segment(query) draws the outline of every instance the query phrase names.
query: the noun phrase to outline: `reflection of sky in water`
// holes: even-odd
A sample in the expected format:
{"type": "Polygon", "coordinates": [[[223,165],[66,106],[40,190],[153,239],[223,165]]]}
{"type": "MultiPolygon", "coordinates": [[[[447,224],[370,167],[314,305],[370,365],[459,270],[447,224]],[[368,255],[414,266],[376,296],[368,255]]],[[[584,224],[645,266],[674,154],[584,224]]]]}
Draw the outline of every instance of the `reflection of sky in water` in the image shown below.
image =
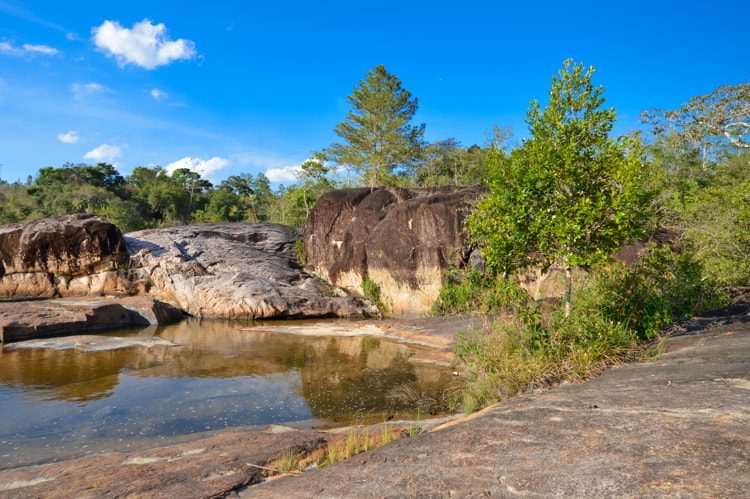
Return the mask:
{"type": "Polygon", "coordinates": [[[0,408],[13,407],[12,411],[0,409],[0,469],[25,460],[24,448],[28,446],[54,449],[58,447],[84,449],[101,443],[175,436],[217,429],[305,420],[313,418],[304,397],[299,396],[299,374],[295,372],[260,377],[212,378],[146,378],[124,374],[119,376],[119,383],[110,396],[85,403],[51,400],[40,403],[17,389],[0,388],[0,408]]]}
{"type": "Polygon", "coordinates": [[[317,420],[347,423],[365,416],[381,418],[389,416],[407,417],[416,413],[413,403],[393,396],[405,387],[437,399],[451,376],[447,369],[409,364],[408,358],[412,351],[406,346],[370,338],[320,338],[243,331],[236,323],[188,321],[156,330],[116,333],[120,335],[157,335],[180,344],[176,347],[136,348],[99,352],[33,350],[13,352],[0,350],[0,469],[109,449],[126,450],[173,442],[189,434],[238,427],[317,420]]]}

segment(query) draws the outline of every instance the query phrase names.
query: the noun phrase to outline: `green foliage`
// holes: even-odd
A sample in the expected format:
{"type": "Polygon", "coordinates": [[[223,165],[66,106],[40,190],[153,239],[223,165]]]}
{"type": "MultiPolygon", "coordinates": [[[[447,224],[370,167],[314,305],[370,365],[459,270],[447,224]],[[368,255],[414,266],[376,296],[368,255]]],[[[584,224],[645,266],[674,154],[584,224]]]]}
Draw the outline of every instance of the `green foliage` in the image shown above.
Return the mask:
{"type": "Polygon", "coordinates": [[[398,174],[398,169],[409,170],[415,165],[421,154],[424,129],[424,125],[413,126],[409,124],[417,110],[418,102],[395,75],[389,73],[382,64],[368,72],[365,80],[359,82],[348,100],[352,107],[345,120],[336,126],[335,132],[345,142],[332,144],[325,152],[326,156],[338,164],[351,169],[362,176],[370,187],[393,184],[398,174]]]}
{"type": "Polygon", "coordinates": [[[707,276],[704,267],[691,251],[676,253],[665,247],[651,246],[647,254],[633,266],[614,265],[599,274],[593,284],[587,288],[588,300],[607,317],[626,326],[636,334],[639,339],[650,340],[661,330],[673,322],[690,317],[702,311],[712,309],[727,304],[728,296],[719,290],[714,280],[707,276]]]}
{"type": "Polygon", "coordinates": [[[604,109],[603,86],[595,87],[592,82],[594,69],[567,60],[558,76],[553,78],[549,99],[544,109],[536,102],[532,102],[527,118],[532,137],[508,156],[496,148],[490,156],[488,185],[491,191],[467,220],[470,235],[482,246],[482,253],[490,270],[506,274],[518,268],[536,264],[546,268],[559,261],[567,268],[575,266],[587,268],[605,261],[609,254],[628,240],[642,234],[649,218],[647,193],[643,189],[644,172],[639,141],[633,137],[609,138],[615,116],[614,109],[604,109]]]}
{"type": "Polygon", "coordinates": [[[724,85],[707,94],[692,97],[685,105],[675,110],[652,109],[642,113],[642,120],[653,125],[656,135],[673,133],[687,142],[703,149],[710,148],[714,151],[726,142],[737,148],[750,148],[750,82],[737,85],[724,85]]]}
{"type": "Polygon", "coordinates": [[[446,272],[443,286],[432,307],[431,313],[436,316],[454,314],[489,314],[498,313],[511,304],[528,299],[528,294],[512,279],[488,276],[477,270],[467,270],[451,269],[446,272]]]}
{"type": "Polygon", "coordinates": [[[294,246],[295,252],[300,265],[304,267],[307,263],[308,258],[307,253],[305,249],[304,242],[301,238],[295,241],[294,246]]]}
{"type": "Polygon", "coordinates": [[[621,264],[613,264],[598,269],[577,289],[578,305],[567,318],[561,304],[550,310],[542,310],[542,304],[531,301],[511,304],[492,325],[460,334],[454,350],[456,358],[465,365],[467,381],[463,390],[463,409],[469,411],[531,387],[563,379],[579,379],[630,353],[639,341],[650,340],[671,322],[726,303],[726,298],[702,272],[702,267],[689,252],[674,253],[668,248],[652,247],[643,260],[629,268],[621,264]]]}
{"type": "Polygon", "coordinates": [[[365,275],[362,279],[361,286],[363,296],[374,304],[375,304],[379,311],[383,314],[387,313],[388,309],[382,299],[380,286],[373,280],[369,276],[365,275]]]}

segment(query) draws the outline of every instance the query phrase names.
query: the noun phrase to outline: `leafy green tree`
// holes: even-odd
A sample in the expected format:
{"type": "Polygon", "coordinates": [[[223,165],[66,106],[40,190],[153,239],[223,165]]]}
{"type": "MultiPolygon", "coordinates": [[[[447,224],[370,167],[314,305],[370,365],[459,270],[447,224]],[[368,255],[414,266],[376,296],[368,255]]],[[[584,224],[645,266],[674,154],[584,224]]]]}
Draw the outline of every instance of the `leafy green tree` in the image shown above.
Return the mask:
{"type": "Polygon", "coordinates": [[[332,144],[325,152],[326,156],[338,164],[354,170],[361,175],[370,187],[393,183],[398,174],[408,170],[414,166],[420,156],[423,144],[424,124],[413,126],[409,124],[418,108],[418,100],[407,90],[403,88],[400,79],[388,72],[382,64],[367,73],[366,79],[360,82],[348,99],[352,107],[345,120],[336,126],[335,132],[345,142],[332,144]]]}
{"type": "Polygon", "coordinates": [[[692,97],[686,104],[676,110],[651,109],[643,112],[641,116],[642,121],[651,124],[656,135],[673,135],[700,147],[705,162],[717,151],[721,151],[726,142],[737,148],[750,148],[750,82],[738,85],[724,85],[707,94],[692,97]]]}
{"type": "Polygon", "coordinates": [[[540,265],[546,270],[554,263],[562,264],[566,272],[565,310],[570,313],[572,294],[572,267],[592,267],[601,262],[625,242],[642,233],[649,218],[647,196],[643,189],[644,171],[640,142],[633,137],[609,138],[615,118],[615,109],[604,109],[604,87],[592,84],[594,69],[567,60],[558,75],[552,78],[552,87],[545,108],[534,100],[526,116],[532,137],[508,156],[496,148],[491,155],[488,183],[490,193],[469,217],[468,227],[472,237],[483,246],[482,253],[490,269],[505,273],[531,265],[540,265]]]}

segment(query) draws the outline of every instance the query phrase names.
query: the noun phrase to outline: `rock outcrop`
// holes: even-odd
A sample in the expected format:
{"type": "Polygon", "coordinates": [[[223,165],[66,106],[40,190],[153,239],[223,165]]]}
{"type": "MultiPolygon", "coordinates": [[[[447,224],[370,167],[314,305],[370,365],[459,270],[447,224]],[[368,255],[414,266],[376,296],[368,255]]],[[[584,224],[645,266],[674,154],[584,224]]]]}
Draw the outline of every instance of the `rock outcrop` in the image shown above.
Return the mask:
{"type": "Polygon", "coordinates": [[[93,331],[116,328],[167,324],[181,320],[183,316],[181,311],[169,305],[146,296],[107,298],[96,297],[25,301],[21,302],[0,302],[0,343],[93,331]]]}
{"type": "Polygon", "coordinates": [[[361,293],[362,278],[367,276],[379,285],[383,299],[391,315],[399,316],[421,315],[428,312],[442,285],[442,272],[451,264],[467,264],[471,255],[471,249],[467,244],[464,231],[465,218],[473,202],[481,195],[482,191],[476,188],[423,190],[361,188],[332,191],[322,196],[316,204],[304,228],[305,251],[308,256],[307,265],[313,272],[332,284],[354,292],[361,293]]]}
{"type": "Polygon", "coordinates": [[[259,318],[320,316],[361,317],[373,312],[372,307],[358,299],[346,296],[336,296],[328,285],[303,272],[298,263],[294,244],[302,236],[299,229],[276,224],[234,223],[216,223],[148,230],[127,234],[126,241],[131,254],[129,280],[158,299],[171,304],[194,316],[220,318],[259,318]]]}
{"type": "Polygon", "coordinates": [[[0,226],[0,297],[43,297],[93,295],[125,292],[127,284],[120,279],[118,271],[126,265],[129,258],[121,232],[116,226],[99,217],[88,214],[75,214],[37,220],[28,223],[0,226]]]}

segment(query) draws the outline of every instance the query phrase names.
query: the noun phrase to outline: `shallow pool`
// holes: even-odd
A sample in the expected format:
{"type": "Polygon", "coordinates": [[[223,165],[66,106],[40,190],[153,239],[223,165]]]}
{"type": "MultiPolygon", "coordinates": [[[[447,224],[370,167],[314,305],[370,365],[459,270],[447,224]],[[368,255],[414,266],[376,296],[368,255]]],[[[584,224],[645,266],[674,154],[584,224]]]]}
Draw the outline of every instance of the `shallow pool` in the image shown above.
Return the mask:
{"type": "Polygon", "coordinates": [[[320,427],[405,418],[417,418],[445,412],[454,381],[448,368],[408,362],[416,350],[400,343],[365,337],[310,337],[269,332],[269,322],[261,331],[241,322],[192,319],[167,327],[111,332],[106,336],[131,337],[159,337],[177,344],[173,347],[160,344],[101,351],[55,350],[0,350],[0,469],[110,450],[126,450],[172,442],[196,433],[272,424],[289,424],[302,427],[320,427]]]}

